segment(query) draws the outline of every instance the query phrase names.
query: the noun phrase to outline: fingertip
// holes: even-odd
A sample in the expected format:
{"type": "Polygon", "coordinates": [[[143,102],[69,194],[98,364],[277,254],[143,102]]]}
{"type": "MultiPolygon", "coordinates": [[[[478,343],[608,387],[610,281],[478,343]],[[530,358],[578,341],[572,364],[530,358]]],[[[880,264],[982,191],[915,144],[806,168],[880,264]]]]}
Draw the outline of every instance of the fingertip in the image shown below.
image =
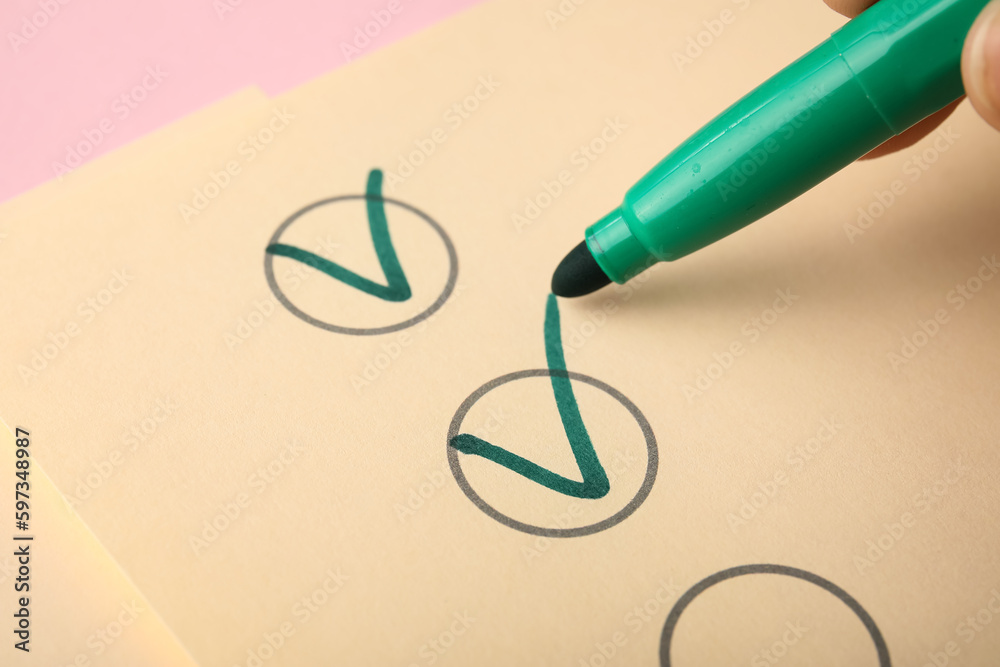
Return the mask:
{"type": "Polygon", "coordinates": [[[824,0],[829,7],[842,14],[850,18],[854,18],[878,0],[824,0]]]}
{"type": "Polygon", "coordinates": [[[957,107],[964,99],[964,96],[926,118],[904,132],[891,138],[859,159],[866,160],[881,157],[913,146],[936,129],[954,112],[957,107]]]}
{"type": "Polygon", "coordinates": [[[993,0],[979,15],[968,35],[963,48],[962,63],[963,81],[968,95],[974,107],[981,116],[996,129],[1000,130],[1000,0],[993,0]]]}

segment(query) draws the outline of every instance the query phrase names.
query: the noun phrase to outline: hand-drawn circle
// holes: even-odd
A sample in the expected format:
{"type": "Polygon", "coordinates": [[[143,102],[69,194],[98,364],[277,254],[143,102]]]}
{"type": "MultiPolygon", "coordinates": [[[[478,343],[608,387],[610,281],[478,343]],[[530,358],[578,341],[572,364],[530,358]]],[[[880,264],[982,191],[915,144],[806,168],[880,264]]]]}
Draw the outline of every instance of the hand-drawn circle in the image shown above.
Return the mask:
{"type": "Polygon", "coordinates": [[[858,617],[866,628],[874,643],[877,653],[880,667],[892,667],[887,646],[881,633],[872,617],[851,595],[830,581],[807,571],[787,566],[772,564],[751,564],[726,569],[710,576],[697,583],[680,597],[668,614],[661,638],[660,651],[660,667],[671,667],[670,650],[677,623],[681,615],[696,597],[712,586],[726,580],[749,574],[777,574],[797,578],[811,583],[829,592],[847,605],[858,617]]]}
{"type": "Polygon", "coordinates": [[[451,471],[459,486],[472,503],[487,515],[504,525],[529,534],[548,537],[579,537],[603,531],[619,523],[632,514],[647,499],[655,481],[658,465],[658,448],[651,426],[638,407],[620,392],[609,385],[594,378],[577,372],[548,369],[532,369],[505,374],[486,383],[473,392],[459,407],[450,425],[446,442],[447,455],[451,471]],[[464,419],[471,408],[483,395],[496,388],[512,381],[531,377],[563,377],[582,382],[603,391],[623,405],[637,422],[644,436],[647,447],[647,468],[644,480],[639,490],[626,506],[615,514],[597,523],[569,529],[540,527],[518,521],[500,512],[489,504],[473,490],[461,467],[457,450],[449,444],[458,433],[464,419]]]}
{"type": "Polygon", "coordinates": [[[400,323],[381,327],[369,328],[359,328],[347,327],[325,322],[309,315],[293,304],[277,284],[273,269],[273,254],[265,252],[265,272],[268,284],[277,299],[293,314],[308,323],[331,332],[362,336],[386,334],[408,328],[427,318],[442,307],[453,291],[457,282],[458,264],[457,252],[450,238],[443,228],[429,216],[415,207],[400,201],[385,197],[378,198],[364,194],[362,195],[346,195],[320,200],[297,211],[280,225],[273,234],[267,245],[278,243],[282,233],[301,216],[318,207],[342,201],[363,199],[367,200],[380,199],[384,202],[407,209],[428,223],[442,239],[449,257],[449,274],[444,288],[434,303],[417,315],[400,323]]]}

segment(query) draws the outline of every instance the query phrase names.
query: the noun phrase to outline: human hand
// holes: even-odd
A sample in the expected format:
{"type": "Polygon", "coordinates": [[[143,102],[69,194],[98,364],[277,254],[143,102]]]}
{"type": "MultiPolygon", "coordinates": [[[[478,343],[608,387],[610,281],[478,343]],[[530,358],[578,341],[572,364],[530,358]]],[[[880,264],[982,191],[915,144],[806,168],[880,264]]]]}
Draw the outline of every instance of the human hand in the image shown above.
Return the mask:
{"type": "MultiPolygon", "coordinates": [[[[993,0],[981,13],[973,25],[964,44],[962,59],[962,76],[967,95],[976,111],[993,127],[1000,130],[1000,0],[993,0]]],[[[878,157],[911,146],[938,127],[954,110],[961,101],[960,99],[925,119],[905,132],[890,139],[866,155],[863,159],[878,157]]],[[[830,7],[844,15],[852,18],[874,4],[878,0],[824,0],[830,7]]]]}

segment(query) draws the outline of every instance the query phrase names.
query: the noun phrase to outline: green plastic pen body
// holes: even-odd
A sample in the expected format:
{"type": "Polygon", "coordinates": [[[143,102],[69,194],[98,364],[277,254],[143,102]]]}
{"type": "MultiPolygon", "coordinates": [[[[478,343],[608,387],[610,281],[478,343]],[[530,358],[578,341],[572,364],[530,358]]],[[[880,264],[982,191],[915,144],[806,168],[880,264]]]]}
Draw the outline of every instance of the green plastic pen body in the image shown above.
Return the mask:
{"type": "Polygon", "coordinates": [[[988,0],[881,0],[818,46],[730,107],[672,152],[627,192],[622,206],[586,229],[586,246],[608,278],[621,284],[656,262],[674,260],[721,239],[782,206],[887,140],[964,95],[960,69],[961,53],[967,33],[988,0]]]}

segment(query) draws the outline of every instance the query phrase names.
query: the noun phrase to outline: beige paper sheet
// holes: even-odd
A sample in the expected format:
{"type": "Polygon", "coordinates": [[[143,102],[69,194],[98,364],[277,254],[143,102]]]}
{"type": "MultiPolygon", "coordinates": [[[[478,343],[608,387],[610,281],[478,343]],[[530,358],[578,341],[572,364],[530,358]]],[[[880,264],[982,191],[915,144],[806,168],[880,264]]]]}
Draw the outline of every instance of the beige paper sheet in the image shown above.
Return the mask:
{"type": "MultiPolygon", "coordinates": [[[[10,618],[16,609],[17,598],[27,592],[30,602],[31,635],[26,652],[5,646],[4,654],[11,664],[34,664],[38,662],[79,667],[127,665],[181,665],[196,664],[138,589],[131,583],[36,463],[27,478],[32,520],[30,533],[40,538],[31,545],[31,589],[0,601],[4,616],[10,618]]],[[[194,150],[221,128],[239,123],[238,119],[268,101],[257,88],[248,88],[73,172],[70,177],[47,184],[0,206],[3,220],[16,219],[17,212],[30,211],[41,203],[49,204],[121,176],[141,161],[175,160],[176,151],[194,150]]],[[[19,563],[12,553],[0,560],[1,578],[13,588],[19,563]]],[[[14,436],[4,427],[3,469],[15,471],[14,436]]],[[[0,498],[0,510],[6,516],[13,516],[16,499],[12,492],[0,498]]]]}
{"type": "MultiPolygon", "coordinates": [[[[136,665],[169,667],[196,665],[138,589],[128,580],[38,466],[28,472],[30,513],[29,532],[12,530],[16,535],[32,535],[33,541],[10,541],[11,547],[0,560],[0,580],[6,592],[0,608],[11,629],[6,639],[12,638],[21,596],[28,598],[29,641],[24,646],[28,651],[14,649],[13,643],[22,641],[24,637],[15,637],[2,648],[4,665],[55,665],[59,667],[122,666],[136,665]],[[24,575],[19,572],[21,556],[14,554],[21,546],[27,546],[29,573],[24,575]],[[15,585],[30,586],[15,592],[15,585]]],[[[1,426],[0,464],[13,480],[15,468],[15,436],[6,426],[1,426]]],[[[0,511],[6,517],[13,517],[15,510],[14,486],[10,484],[11,491],[0,498],[0,511]]]]}
{"type": "MultiPolygon", "coordinates": [[[[486,503],[514,521],[548,529],[585,527],[617,515],[639,493],[650,467],[643,418],[655,437],[658,466],[651,492],[632,514],[606,530],[579,537],[538,538],[486,514],[461,490],[448,466],[446,436],[458,408],[481,385],[515,371],[545,368],[542,328],[550,271],[590,222],[616,206],[627,186],[707,118],[819,40],[840,22],[819,3],[587,3],[556,24],[536,2],[505,0],[483,6],[277,100],[289,124],[203,211],[186,223],[178,207],[237,151],[222,138],[168,164],[146,165],[11,225],[32,251],[0,264],[0,281],[19,286],[0,299],[1,348],[12,351],[0,403],[49,442],[37,460],[201,665],[499,665],[658,664],[669,611],[699,581],[734,567],[765,563],[800,569],[823,579],[750,572],[712,586],[685,607],[671,634],[673,664],[876,663],[880,637],[895,664],[920,664],[944,654],[953,664],[984,665],[1000,646],[993,608],[1000,608],[997,521],[997,362],[992,346],[1000,297],[993,280],[1000,208],[995,189],[1000,139],[965,107],[937,135],[896,156],[850,168],[756,226],[633,284],[560,305],[568,367],[618,391],[574,380],[584,420],[612,481],[609,495],[594,501],[566,498],[477,457],[457,456],[467,482],[486,503]],[[314,201],[362,193],[371,168],[385,169],[388,225],[414,296],[400,303],[385,303],[282,256],[273,260],[274,282],[301,317],[277,301],[266,279],[264,250],[280,225],[314,201]],[[18,371],[58,330],[125,269],[129,284],[36,376],[23,381],[18,371]],[[449,279],[448,248],[427,217],[443,229],[457,253],[457,285],[440,310],[406,331],[356,337],[328,329],[389,327],[431,308],[449,279]],[[728,23],[690,64],[674,59],[725,10],[728,23]],[[93,467],[117,457],[112,475],[81,500],[93,467]],[[146,423],[153,433],[132,448],[125,433],[146,423]]],[[[471,407],[461,427],[568,477],[578,477],[546,379],[528,376],[499,385],[471,407]]],[[[323,204],[291,221],[280,238],[379,280],[361,197],[323,204]]]]}

